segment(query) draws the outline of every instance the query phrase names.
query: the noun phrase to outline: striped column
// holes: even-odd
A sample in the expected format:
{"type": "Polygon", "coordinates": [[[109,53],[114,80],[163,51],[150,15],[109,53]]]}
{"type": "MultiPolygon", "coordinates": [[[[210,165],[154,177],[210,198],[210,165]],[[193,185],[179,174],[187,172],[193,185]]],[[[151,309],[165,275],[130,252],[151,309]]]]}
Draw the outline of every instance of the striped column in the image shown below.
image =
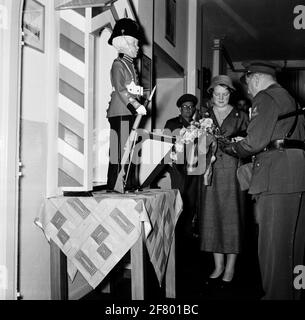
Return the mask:
{"type": "Polygon", "coordinates": [[[85,9],[77,10],[64,10],[60,11],[60,37],[59,60],[59,115],[58,138],[59,187],[84,187],[85,156],[84,151],[85,121],[85,30],[86,24],[85,13],[85,9]]]}
{"type": "Polygon", "coordinates": [[[58,122],[58,185],[62,190],[81,191],[92,190],[93,175],[93,128],[94,74],[95,65],[94,64],[94,34],[100,30],[107,26],[114,26],[116,20],[127,16],[133,19],[135,18],[133,11],[128,0],[117,0],[105,7],[86,8],[74,9],[60,10],[60,34],[59,63],[58,122]]]}

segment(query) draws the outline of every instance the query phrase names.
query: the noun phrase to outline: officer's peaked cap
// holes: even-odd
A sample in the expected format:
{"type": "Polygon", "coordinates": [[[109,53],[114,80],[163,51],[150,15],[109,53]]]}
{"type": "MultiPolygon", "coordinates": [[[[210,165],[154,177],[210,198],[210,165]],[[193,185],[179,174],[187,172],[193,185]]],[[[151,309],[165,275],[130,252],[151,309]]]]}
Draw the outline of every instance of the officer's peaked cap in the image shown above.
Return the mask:
{"type": "Polygon", "coordinates": [[[261,73],[268,74],[274,76],[276,75],[276,72],[280,71],[281,67],[273,62],[261,60],[258,60],[254,61],[246,61],[241,64],[245,67],[247,73],[261,73]]]}

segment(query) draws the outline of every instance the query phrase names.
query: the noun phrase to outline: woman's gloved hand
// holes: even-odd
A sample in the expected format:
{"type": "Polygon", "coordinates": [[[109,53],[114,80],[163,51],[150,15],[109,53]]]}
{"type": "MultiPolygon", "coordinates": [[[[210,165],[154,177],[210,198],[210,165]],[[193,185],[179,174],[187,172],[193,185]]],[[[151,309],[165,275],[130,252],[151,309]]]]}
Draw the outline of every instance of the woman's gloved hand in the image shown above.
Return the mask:
{"type": "Polygon", "coordinates": [[[232,138],[232,142],[238,142],[243,140],[246,138],[239,136],[232,138]]]}
{"type": "Polygon", "coordinates": [[[231,156],[238,158],[238,155],[234,147],[236,144],[236,142],[232,142],[228,139],[220,139],[218,140],[219,146],[219,148],[225,153],[231,156]]]}

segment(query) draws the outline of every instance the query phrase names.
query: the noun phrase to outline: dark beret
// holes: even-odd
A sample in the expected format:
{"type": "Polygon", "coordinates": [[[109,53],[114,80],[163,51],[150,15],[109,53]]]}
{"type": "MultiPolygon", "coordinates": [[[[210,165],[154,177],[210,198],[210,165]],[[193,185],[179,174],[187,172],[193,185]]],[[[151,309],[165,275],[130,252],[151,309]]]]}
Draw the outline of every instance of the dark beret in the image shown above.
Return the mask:
{"type": "Polygon", "coordinates": [[[178,107],[181,107],[182,104],[186,102],[193,102],[194,106],[196,105],[198,101],[197,97],[191,94],[185,94],[183,95],[178,99],[176,104],[177,104],[178,107]]]}
{"type": "Polygon", "coordinates": [[[276,75],[276,72],[280,71],[281,67],[273,62],[261,60],[257,60],[255,61],[246,61],[241,64],[246,68],[246,72],[255,73],[261,73],[268,74],[274,76],[276,75]]]}

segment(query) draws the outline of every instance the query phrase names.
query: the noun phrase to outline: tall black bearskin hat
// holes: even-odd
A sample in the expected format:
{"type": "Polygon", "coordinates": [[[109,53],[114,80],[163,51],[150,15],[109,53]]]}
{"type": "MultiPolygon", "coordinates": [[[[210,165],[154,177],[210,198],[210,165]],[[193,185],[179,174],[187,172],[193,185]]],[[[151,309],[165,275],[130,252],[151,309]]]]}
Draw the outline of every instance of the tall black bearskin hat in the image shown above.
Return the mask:
{"type": "Polygon", "coordinates": [[[131,36],[139,40],[139,41],[142,40],[141,31],[140,33],[140,28],[137,22],[129,18],[123,18],[119,20],[118,20],[115,25],[111,36],[108,41],[108,42],[111,46],[114,38],[121,36],[131,36]]]}

